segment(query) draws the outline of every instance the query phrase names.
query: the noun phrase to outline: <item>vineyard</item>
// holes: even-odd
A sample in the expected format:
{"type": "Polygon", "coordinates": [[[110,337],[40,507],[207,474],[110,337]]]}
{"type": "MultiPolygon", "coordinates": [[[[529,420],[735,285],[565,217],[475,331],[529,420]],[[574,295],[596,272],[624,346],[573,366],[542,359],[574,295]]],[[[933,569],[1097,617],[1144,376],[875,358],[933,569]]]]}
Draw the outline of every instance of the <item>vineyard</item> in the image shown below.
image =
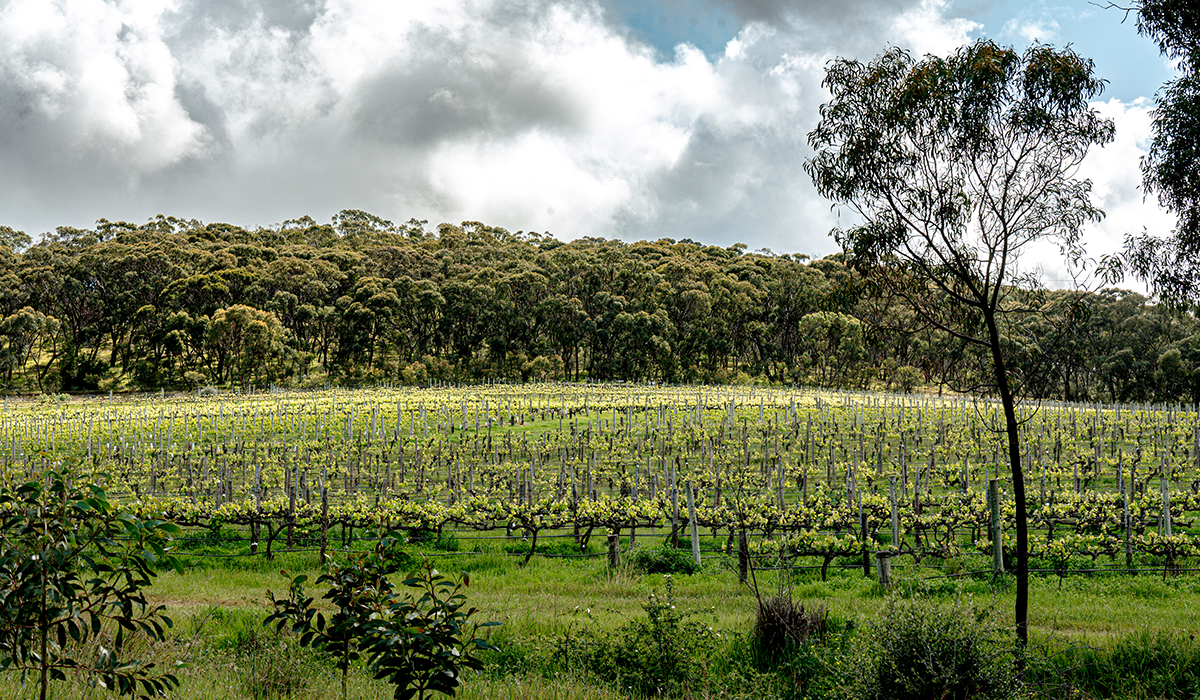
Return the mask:
{"type": "MultiPolygon", "coordinates": [[[[995,530],[1007,548],[1013,508],[998,405],[974,399],[769,388],[543,384],[115,398],[7,400],[0,426],[0,455],[7,480],[26,479],[57,460],[68,459],[108,476],[111,492],[134,510],[166,517],[199,533],[243,532],[244,555],[268,556],[287,547],[341,547],[357,531],[404,528],[418,536],[503,539],[528,560],[554,538],[573,537],[577,553],[607,536],[611,558],[643,537],[670,535],[685,545],[738,552],[743,565],[768,556],[827,570],[830,564],[870,566],[879,554],[911,563],[963,558],[973,570],[1003,567],[1003,554],[992,550],[995,530]]],[[[1024,457],[1034,564],[1062,573],[1086,557],[1095,568],[1182,570],[1188,557],[1200,554],[1195,518],[1200,508],[1200,425],[1195,411],[1171,406],[1046,404],[1022,408],[1024,457]]]]}

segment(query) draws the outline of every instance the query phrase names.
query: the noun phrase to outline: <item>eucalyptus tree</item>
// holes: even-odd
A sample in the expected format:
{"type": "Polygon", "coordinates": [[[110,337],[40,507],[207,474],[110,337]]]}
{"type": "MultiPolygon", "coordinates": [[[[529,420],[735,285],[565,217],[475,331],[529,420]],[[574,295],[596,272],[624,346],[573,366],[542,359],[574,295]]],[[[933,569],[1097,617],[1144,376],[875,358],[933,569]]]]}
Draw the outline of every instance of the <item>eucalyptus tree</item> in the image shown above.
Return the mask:
{"type": "Polygon", "coordinates": [[[1146,281],[1156,295],[1173,304],[1200,306],[1200,74],[1200,6],[1193,0],[1140,0],[1131,6],[1120,8],[1137,14],[1138,31],[1158,44],[1163,55],[1177,62],[1180,75],[1165,84],[1156,96],[1150,148],[1142,162],[1145,191],[1157,194],[1160,204],[1178,216],[1178,226],[1171,236],[1161,236],[1155,231],[1128,238],[1125,257],[1133,274],[1146,281]]]}
{"type": "Polygon", "coordinates": [[[1077,169],[1090,147],[1111,141],[1115,128],[1088,104],[1104,90],[1091,62],[1069,50],[1036,45],[1022,53],[980,40],[945,58],[929,56],[918,60],[902,49],[891,49],[868,64],[843,58],[831,61],[823,84],[832,93],[809,140],[816,154],[803,165],[822,195],[856,211],[863,223],[834,233],[853,267],[912,308],[924,322],[984,351],[992,367],[986,391],[998,394],[1003,410],[1016,511],[1016,632],[1022,643],[1027,641],[1028,595],[1028,545],[1026,503],[1016,406],[1021,380],[1011,372],[1013,347],[1008,335],[1013,319],[1031,310],[1013,292],[1039,285],[1035,267],[1020,266],[1020,256],[1039,240],[1057,244],[1071,265],[1083,262],[1082,229],[1103,215],[1090,201],[1091,182],[1077,177],[1077,169]]]}

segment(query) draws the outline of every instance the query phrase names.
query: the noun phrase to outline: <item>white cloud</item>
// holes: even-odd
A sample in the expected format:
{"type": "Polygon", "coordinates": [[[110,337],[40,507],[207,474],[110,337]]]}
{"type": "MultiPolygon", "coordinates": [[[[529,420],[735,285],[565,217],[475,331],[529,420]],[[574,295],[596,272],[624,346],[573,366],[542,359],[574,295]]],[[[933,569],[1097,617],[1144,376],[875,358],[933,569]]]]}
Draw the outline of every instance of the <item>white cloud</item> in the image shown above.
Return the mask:
{"type": "MultiPolygon", "coordinates": [[[[1106,213],[1105,219],[1091,227],[1088,234],[1088,251],[1093,257],[1118,251],[1122,246],[1126,234],[1140,235],[1144,229],[1153,234],[1167,234],[1175,228],[1177,221],[1175,216],[1159,206],[1156,197],[1143,197],[1140,158],[1146,154],[1151,134],[1152,106],[1144,97],[1131,103],[1126,103],[1113,99],[1093,105],[1103,116],[1115,120],[1116,132],[1114,141],[1103,149],[1092,149],[1081,167],[1080,175],[1093,181],[1093,198],[1106,213]]],[[[1127,279],[1122,286],[1144,291],[1144,286],[1127,279]]]]}
{"type": "Polygon", "coordinates": [[[949,4],[946,0],[922,0],[920,4],[899,15],[893,24],[898,36],[896,44],[910,49],[915,55],[932,54],[942,56],[948,55],[960,46],[970,41],[971,35],[982,27],[977,23],[963,18],[947,19],[945,15],[949,4]]]}
{"type": "MultiPolygon", "coordinates": [[[[1048,8],[1039,5],[1035,7],[1025,7],[1016,15],[1005,22],[999,33],[999,38],[1016,43],[1031,44],[1035,42],[1046,43],[1053,43],[1059,38],[1060,26],[1048,8]]],[[[1054,8],[1060,12],[1068,11],[1064,8],[1054,8]]]]}
{"type": "MultiPolygon", "coordinates": [[[[140,177],[204,152],[208,144],[203,128],[191,121],[174,96],[176,61],[155,31],[152,18],[160,8],[137,5],[125,6],[79,0],[56,2],[16,0],[0,11],[0,89],[10,121],[6,130],[19,133],[18,159],[44,158],[65,169],[83,158],[110,173],[123,173],[135,185],[140,177]]],[[[20,168],[28,163],[6,163],[20,168]]]]}
{"type": "Polygon", "coordinates": [[[0,204],[11,224],[35,233],[59,224],[88,225],[97,218],[141,220],[158,213],[257,225],[308,214],[324,220],[341,208],[361,208],[391,219],[477,220],[514,229],[549,230],[560,236],[672,237],[821,254],[834,250],[826,231],[838,221],[801,170],[808,131],[815,126],[825,62],[837,54],[868,60],[893,44],[943,54],[969,39],[977,24],[946,17],[946,0],[897,0],[882,6],[864,2],[795,4],[743,3],[752,20],[713,59],[685,44],[665,59],[621,30],[600,7],[584,0],[430,0],[422,3],[351,0],[291,2],[13,0],[0,13],[0,204]]]}
{"type": "MultiPolygon", "coordinates": [[[[1144,97],[1130,103],[1114,99],[1092,105],[1101,115],[1114,121],[1116,129],[1114,141],[1102,148],[1093,147],[1080,166],[1077,176],[1092,181],[1092,202],[1106,213],[1103,221],[1085,226],[1083,240],[1088,259],[1093,263],[1079,282],[1087,287],[1098,285],[1102,281],[1090,277],[1095,263],[1105,256],[1121,252],[1126,234],[1140,235],[1145,230],[1154,234],[1168,234],[1176,225],[1175,217],[1160,207],[1154,197],[1143,198],[1139,160],[1146,153],[1151,132],[1151,105],[1144,97]]],[[[1039,261],[1045,283],[1052,287],[1070,287],[1073,282],[1054,245],[1047,242],[1039,242],[1032,247],[1026,258],[1039,261]]],[[[1146,294],[1146,286],[1136,280],[1127,278],[1116,285],[1146,294]]]]}

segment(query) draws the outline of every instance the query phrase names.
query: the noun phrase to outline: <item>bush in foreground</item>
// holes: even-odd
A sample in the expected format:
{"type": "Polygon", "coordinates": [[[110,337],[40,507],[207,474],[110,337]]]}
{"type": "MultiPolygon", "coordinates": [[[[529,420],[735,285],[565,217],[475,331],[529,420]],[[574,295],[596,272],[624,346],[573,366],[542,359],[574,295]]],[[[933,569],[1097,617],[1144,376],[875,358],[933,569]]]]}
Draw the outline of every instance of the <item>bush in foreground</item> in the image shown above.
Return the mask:
{"type": "Polygon", "coordinates": [[[396,700],[424,699],[431,691],[453,696],[461,683],[463,669],[482,670],[477,651],[494,648],[485,639],[475,636],[479,628],[499,624],[471,622],[478,610],[466,607],[465,587],[470,583],[466,574],[456,580],[439,573],[428,560],[408,574],[402,585],[413,590],[402,592],[388,580],[408,558],[393,547],[396,538],[384,535],[372,552],[351,556],[345,563],[331,562],[316,583],[330,586],[323,596],[335,608],[329,619],[314,606],[314,599],[306,594],[304,574],[292,579],[287,597],[277,599],[267,591],[275,611],[264,620],[264,626],[274,623],[279,631],[289,626],[303,646],[310,646],[331,656],[342,673],[342,698],[347,697],[349,668],[361,657],[365,657],[367,670],[377,679],[384,679],[393,685],[396,700]]]}
{"type": "Polygon", "coordinates": [[[924,700],[930,698],[950,700],[1001,700],[1019,696],[1015,636],[990,623],[986,612],[974,608],[961,596],[950,603],[940,604],[922,599],[891,598],[878,619],[865,630],[857,653],[848,660],[850,695],[859,700],[924,700]]]}
{"type": "Polygon", "coordinates": [[[586,629],[578,634],[562,637],[557,644],[557,657],[566,659],[571,667],[591,674],[614,685],[623,691],[639,697],[686,694],[697,691],[705,685],[706,669],[720,635],[709,626],[695,619],[695,613],[677,609],[672,580],[667,577],[665,597],[651,593],[643,607],[647,618],[631,620],[614,631],[609,632],[586,629]]]}
{"type": "Polygon", "coordinates": [[[78,483],[69,465],[59,470],[50,470],[21,486],[0,488],[0,658],[0,669],[20,671],[22,684],[32,675],[38,698],[46,699],[49,682],[67,680],[68,673],[83,676],[89,685],[140,698],[159,697],[179,685],[176,675],[158,670],[154,661],[129,658],[128,640],[138,635],[150,640],[163,640],[172,622],[161,605],[153,605],[144,595],[159,567],[180,568],[167,545],[180,528],[163,520],[142,519],[118,509],[98,484],[78,483]]]}
{"type": "Polygon", "coordinates": [[[673,547],[667,541],[659,545],[641,545],[634,547],[629,558],[630,563],[634,569],[642,573],[649,574],[661,573],[666,574],[692,574],[696,572],[698,567],[690,551],[673,547]]]}

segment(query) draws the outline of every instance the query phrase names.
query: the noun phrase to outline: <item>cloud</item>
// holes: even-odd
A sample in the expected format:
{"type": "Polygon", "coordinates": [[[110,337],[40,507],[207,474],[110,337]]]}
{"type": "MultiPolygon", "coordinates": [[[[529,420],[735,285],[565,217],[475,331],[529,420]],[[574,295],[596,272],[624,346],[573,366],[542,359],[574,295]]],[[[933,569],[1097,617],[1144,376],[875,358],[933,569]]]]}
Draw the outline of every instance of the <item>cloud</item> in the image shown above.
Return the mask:
{"type": "Polygon", "coordinates": [[[889,45],[905,46],[917,53],[946,53],[966,41],[979,26],[970,20],[947,18],[948,0],[845,0],[841,2],[781,0],[713,0],[714,4],[728,8],[748,22],[765,24],[785,34],[812,53],[828,53],[865,59],[889,45]]]}
{"type": "MultiPolygon", "coordinates": [[[[1101,222],[1085,225],[1082,241],[1088,258],[1093,263],[1105,256],[1121,252],[1126,234],[1140,235],[1144,230],[1154,234],[1168,234],[1176,227],[1176,218],[1160,207],[1154,197],[1143,197],[1139,160],[1146,153],[1151,134],[1152,106],[1144,97],[1129,103],[1115,99],[1091,104],[1103,117],[1114,120],[1116,130],[1114,141],[1102,148],[1093,147],[1080,165],[1077,177],[1089,179],[1092,184],[1092,202],[1106,213],[1101,222]]],[[[1044,241],[1033,244],[1025,259],[1039,261],[1044,283],[1052,287],[1067,287],[1073,285],[1070,273],[1064,265],[1054,244],[1044,241]]],[[[1127,278],[1116,286],[1146,294],[1146,286],[1134,279],[1127,278]]],[[[1095,268],[1089,268],[1079,282],[1086,286],[1097,285],[1099,280],[1087,278],[1095,268]]]]}
{"type": "Polygon", "coordinates": [[[203,128],[191,121],[176,97],[176,60],[156,32],[153,12],[121,9],[103,2],[12,2],[0,11],[0,108],[4,116],[3,142],[6,185],[23,180],[56,179],[103,188],[113,180],[135,186],[142,177],[187,159],[204,156],[209,144],[203,128]]]}
{"type": "MultiPolygon", "coordinates": [[[[1104,116],[1114,120],[1116,128],[1115,140],[1103,149],[1092,149],[1080,168],[1080,176],[1089,178],[1093,183],[1093,198],[1106,213],[1104,220],[1090,227],[1086,238],[1089,254],[1094,257],[1118,251],[1122,245],[1126,234],[1140,235],[1144,230],[1154,234],[1168,234],[1176,228],[1177,218],[1159,205],[1155,196],[1144,197],[1139,159],[1147,153],[1152,131],[1152,104],[1142,98],[1129,103],[1114,99],[1092,105],[1104,116]]],[[[1124,285],[1144,292],[1144,287],[1126,279],[1124,285]]]]}
{"type": "Polygon", "coordinates": [[[976,24],[947,18],[943,0],[819,3],[716,0],[701,4],[738,18],[741,28],[721,53],[708,55],[684,43],[666,57],[617,24],[606,6],[578,1],[452,0],[400,3],[359,0],[286,1],[12,0],[0,13],[0,203],[10,224],[36,233],[60,224],[87,226],[100,217],[138,221],[160,213],[250,225],[266,224],[306,214],[325,220],[341,208],[362,208],[390,219],[479,220],[517,230],[549,230],[559,236],[674,237],[821,254],[834,250],[826,232],[838,221],[803,173],[807,132],[815,126],[825,62],[837,54],[868,60],[893,43],[942,54],[968,39],[976,24]]]}
{"type": "Polygon", "coordinates": [[[969,42],[972,34],[982,28],[978,23],[963,18],[947,19],[945,15],[949,4],[946,0],[922,0],[919,5],[908,9],[897,16],[893,23],[898,38],[897,45],[909,48],[916,54],[948,55],[960,46],[969,42]]]}
{"type": "Polygon", "coordinates": [[[1060,26],[1056,19],[1043,7],[1038,9],[1028,8],[1023,9],[1015,16],[1006,21],[999,33],[999,37],[1003,40],[1026,44],[1037,42],[1044,43],[1053,43],[1058,39],[1060,26]]]}

